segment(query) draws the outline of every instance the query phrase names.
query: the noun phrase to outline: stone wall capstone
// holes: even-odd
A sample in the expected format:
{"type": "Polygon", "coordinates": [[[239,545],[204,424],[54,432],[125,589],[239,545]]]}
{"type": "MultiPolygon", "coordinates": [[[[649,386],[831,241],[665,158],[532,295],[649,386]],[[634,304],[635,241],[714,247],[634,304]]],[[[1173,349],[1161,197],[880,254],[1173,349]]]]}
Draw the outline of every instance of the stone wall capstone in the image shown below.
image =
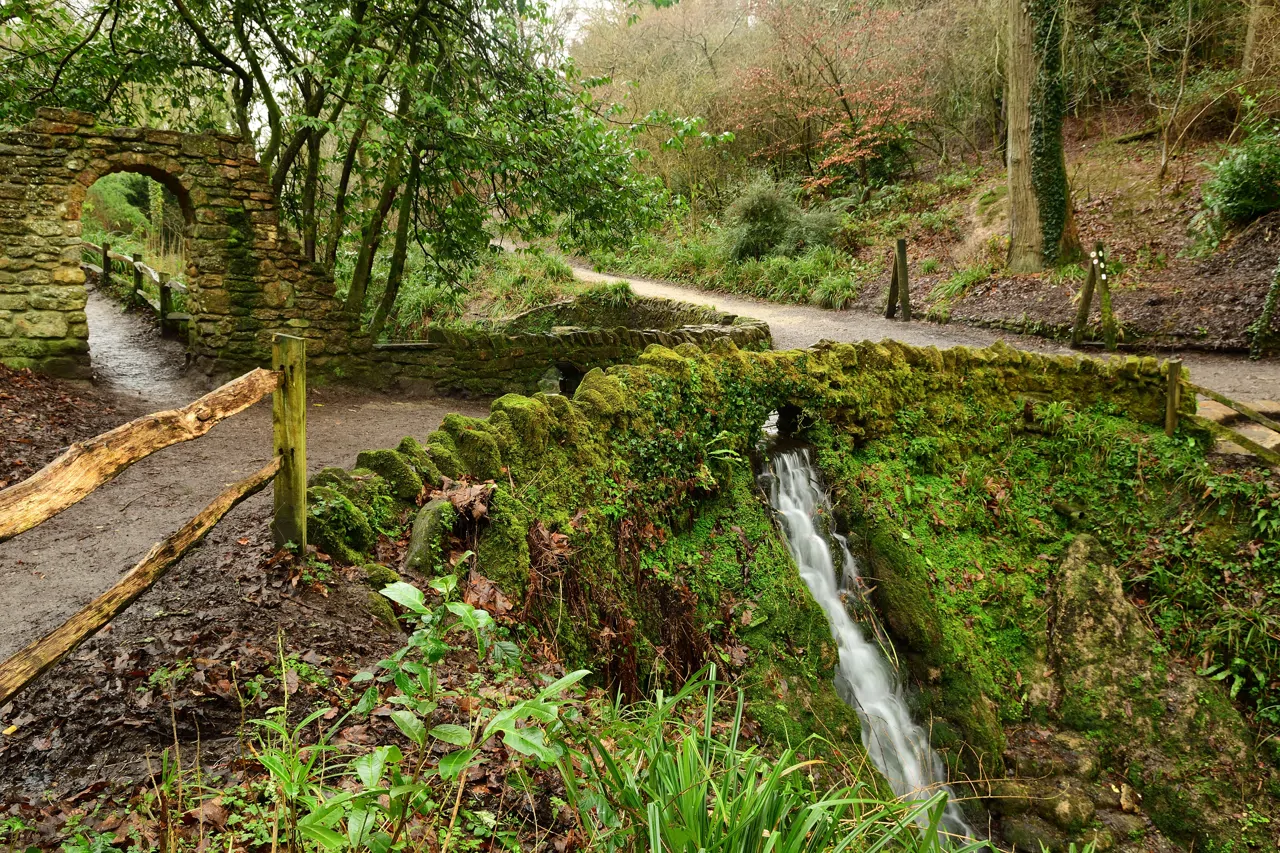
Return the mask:
{"type": "Polygon", "coordinates": [[[42,107],[34,121],[19,129],[0,133],[0,363],[74,377],[89,376],[89,331],[84,310],[86,298],[81,260],[81,212],[87,189],[99,178],[119,171],[141,173],[163,184],[179,198],[184,211],[190,323],[189,347],[196,363],[216,375],[237,372],[269,362],[272,335],[283,332],[306,338],[310,365],[319,372],[333,372],[339,364],[370,353],[370,340],[334,296],[333,277],[308,261],[282,230],[269,180],[249,144],[232,135],[188,134],[156,129],[100,126],[91,114],[42,107]]]}

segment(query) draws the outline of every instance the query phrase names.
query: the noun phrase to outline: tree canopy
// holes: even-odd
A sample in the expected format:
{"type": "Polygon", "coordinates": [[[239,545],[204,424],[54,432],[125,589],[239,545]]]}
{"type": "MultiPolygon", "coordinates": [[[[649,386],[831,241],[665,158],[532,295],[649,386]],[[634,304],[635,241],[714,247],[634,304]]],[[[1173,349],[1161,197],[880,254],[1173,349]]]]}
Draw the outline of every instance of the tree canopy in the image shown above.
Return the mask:
{"type": "Polygon", "coordinates": [[[394,245],[401,266],[410,242],[447,276],[485,252],[495,221],[524,236],[545,233],[553,223],[580,243],[644,222],[652,188],[635,170],[627,133],[597,117],[540,4],[519,0],[107,0],[89,5],[22,1],[6,6],[0,26],[5,72],[0,78],[0,122],[19,124],[43,103],[89,110],[110,121],[183,129],[236,132],[255,143],[290,226],[298,231],[307,258],[336,268],[348,286],[348,307],[361,311],[377,285],[394,301],[396,278],[370,283],[384,232],[396,224],[394,245]]]}

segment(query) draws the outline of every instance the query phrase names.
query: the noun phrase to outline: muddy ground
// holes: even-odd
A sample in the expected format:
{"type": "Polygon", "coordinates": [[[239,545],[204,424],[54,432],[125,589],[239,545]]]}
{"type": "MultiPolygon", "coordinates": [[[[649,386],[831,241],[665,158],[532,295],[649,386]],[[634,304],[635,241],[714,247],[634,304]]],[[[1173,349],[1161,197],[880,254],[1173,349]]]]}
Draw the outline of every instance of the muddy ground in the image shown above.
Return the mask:
{"type": "MultiPolygon", "coordinates": [[[[397,641],[367,613],[368,587],[359,573],[329,571],[322,563],[305,574],[273,557],[268,527],[272,501],[269,489],[236,508],[204,541],[110,626],[0,711],[0,794],[24,800],[47,790],[56,800],[112,780],[135,780],[156,766],[160,750],[174,741],[196,744],[213,759],[226,757],[237,746],[219,740],[238,728],[242,713],[262,712],[251,682],[280,678],[279,652],[315,667],[333,689],[359,665],[392,649],[397,641]]],[[[0,659],[45,634],[113,583],[155,543],[174,531],[227,485],[264,465],[271,453],[270,403],[265,402],[219,425],[203,438],[157,452],[51,521],[0,545],[0,659]]],[[[187,403],[207,387],[201,378],[182,374],[182,349],[158,338],[146,323],[95,294],[89,308],[96,385],[63,382],[19,372],[0,373],[0,475],[17,480],[56,456],[69,442],[84,439],[145,413],[187,403]]],[[[450,410],[483,416],[488,402],[425,397],[407,398],[334,387],[312,389],[309,395],[308,469],[352,464],[359,450],[394,446],[405,434],[424,439],[450,410]]],[[[317,700],[319,687],[293,684],[306,697],[317,700]]]]}

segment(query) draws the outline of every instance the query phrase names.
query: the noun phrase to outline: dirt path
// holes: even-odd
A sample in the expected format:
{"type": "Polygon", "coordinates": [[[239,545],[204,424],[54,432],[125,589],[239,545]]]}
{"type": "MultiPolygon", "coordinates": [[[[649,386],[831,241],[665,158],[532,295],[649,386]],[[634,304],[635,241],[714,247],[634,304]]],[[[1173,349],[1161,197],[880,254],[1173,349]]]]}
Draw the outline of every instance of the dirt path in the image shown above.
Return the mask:
{"type": "MultiPolygon", "coordinates": [[[[176,530],[228,484],[249,475],[267,462],[271,453],[270,402],[266,401],[218,426],[198,440],[169,448],[141,461],[77,505],[47,523],[0,545],[0,660],[58,625],[91,599],[108,588],[155,543],[176,530]]],[[[136,316],[121,313],[106,297],[92,294],[88,305],[93,363],[99,384],[117,400],[120,421],[188,402],[208,390],[199,378],[182,375],[182,346],[157,338],[151,328],[136,316]]],[[[309,394],[308,463],[311,470],[331,465],[351,465],[360,450],[394,446],[405,434],[424,439],[451,410],[482,417],[488,413],[487,402],[428,397],[409,399],[342,388],[317,388],[309,394]]],[[[270,505],[270,490],[237,507],[224,526],[270,505]]]]}
{"type": "MultiPolygon", "coordinates": [[[[598,273],[585,266],[574,265],[578,278],[593,282],[627,281],[638,294],[711,305],[722,311],[753,317],[770,323],[775,349],[803,348],[824,339],[844,342],[892,338],[912,345],[945,348],[959,345],[981,347],[1002,339],[1019,349],[1068,355],[1076,351],[1044,339],[955,324],[943,325],[922,321],[903,323],[856,310],[836,311],[813,307],[781,304],[733,296],[663,282],[598,273]]],[[[1195,382],[1241,400],[1280,400],[1280,359],[1274,358],[1252,361],[1244,357],[1193,352],[1180,353],[1195,382]]],[[[1150,354],[1165,357],[1172,353],[1153,349],[1150,354]]]]}

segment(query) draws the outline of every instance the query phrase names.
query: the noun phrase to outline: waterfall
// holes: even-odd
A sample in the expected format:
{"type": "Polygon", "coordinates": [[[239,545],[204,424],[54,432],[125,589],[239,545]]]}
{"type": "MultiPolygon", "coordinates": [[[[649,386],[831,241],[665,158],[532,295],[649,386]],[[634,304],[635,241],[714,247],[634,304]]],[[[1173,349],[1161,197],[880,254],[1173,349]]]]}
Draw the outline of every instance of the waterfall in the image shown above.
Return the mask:
{"type": "MultiPolygon", "coordinates": [[[[830,538],[819,529],[818,516],[831,510],[806,450],[789,450],[776,453],[771,460],[773,474],[762,477],[768,484],[771,503],[779,515],[790,552],[809,591],[826,614],[840,656],[834,679],[838,695],[860,716],[863,744],[870,759],[899,797],[910,799],[945,789],[952,800],[943,763],[931,747],[926,732],[911,719],[893,670],[875,643],[867,638],[846,609],[841,589],[856,589],[858,564],[850,552],[845,539],[832,531],[830,538]],[[843,578],[838,581],[832,553],[832,543],[841,549],[843,578]]],[[[954,802],[948,802],[942,823],[943,830],[966,839],[974,834],[954,802]]]]}

